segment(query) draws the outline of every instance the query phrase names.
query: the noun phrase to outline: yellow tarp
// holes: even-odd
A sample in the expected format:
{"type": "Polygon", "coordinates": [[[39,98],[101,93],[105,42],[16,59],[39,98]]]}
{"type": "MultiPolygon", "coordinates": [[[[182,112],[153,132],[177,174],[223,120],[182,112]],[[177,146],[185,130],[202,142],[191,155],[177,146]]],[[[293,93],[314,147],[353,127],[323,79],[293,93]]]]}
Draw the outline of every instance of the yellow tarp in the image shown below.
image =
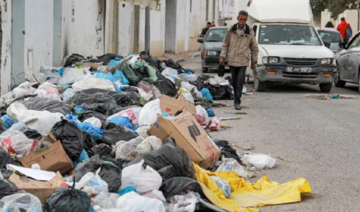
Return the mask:
{"type": "Polygon", "coordinates": [[[232,172],[213,172],[207,171],[195,164],[194,165],[196,173],[195,175],[196,179],[201,186],[207,198],[216,206],[230,212],[257,212],[259,209],[241,208],[244,207],[253,207],[271,205],[276,205],[288,203],[301,202],[301,193],[310,193],[311,189],[307,180],[302,178],[280,185],[277,182],[271,181],[265,176],[254,184],[248,183],[244,181],[244,178],[239,178],[237,174],[232,172]],[[209,176],[217,176],[229,183],[232,192],[231,199],[226,199],[221,190],[217,185],[215,180],[214,180],[209,176]]]}

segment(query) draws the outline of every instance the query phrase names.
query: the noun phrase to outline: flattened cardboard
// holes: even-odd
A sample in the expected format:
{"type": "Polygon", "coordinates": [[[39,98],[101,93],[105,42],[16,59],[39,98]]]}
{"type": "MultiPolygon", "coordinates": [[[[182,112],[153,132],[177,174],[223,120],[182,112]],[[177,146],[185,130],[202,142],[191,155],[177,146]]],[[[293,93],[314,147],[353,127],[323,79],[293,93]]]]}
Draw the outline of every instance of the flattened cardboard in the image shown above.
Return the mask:
{"type": "Polygon", "coordinates": [[[48,147],[39,150],[35,152],[32,152],[21,159],[21,162],[24,167],[30,167],[34,164],[39,163],[41,170],[52,171],[57,172],[58,171],[63,174],[67,173],[73,169],[73,163],[66,153],[60,141],[56,141],[55,136],[48,135],[41,140],[44,141],[48,141],[53,144],[48,147]]]}
{"type": "Polygon", "coordinates": [[[194,116],[196,115],[196,111],[195,106],[187,102],[183,95],[180,95],[176,98],[172,98],[168,96],[164,95],[163,94],[160,98],[160,108],[162,112],[164,111],[168,113],[169,115],[174,116],[176,112],[180,111],[184,109],[188,110],[190,113],[191,114],[194,116]]]}
{"type": "Polygon", "coordinates": [[[38,197],[40,201],[44,204],[46,201],[47,197],[49,197],[57,188],[62,187],[67,187],[67,185],[64,180],[62,176],[58,171],[56,175],[52,180],[51,180],[47,182],[37,181],[26,177],[22,177],[16,174],[12,174],[9,178],[9,182],[10,181],[17,185],[18,189],[23,190],[34,195],[38,197]]]}
{"type": "Polygon", "coordinates": [[[188,112],[185,112],[173,118],[167,118],[159,115],[158,122],[162,129],[164,131],[174,138],[177,146],[182,147],[189,155],[193,162],[199,165],[203,168],[208,168],[218,161],[220,157],[220,151],[216,145],[211,139],[204,129],[200,125],[196,120],[194,116],[188,112]]]}

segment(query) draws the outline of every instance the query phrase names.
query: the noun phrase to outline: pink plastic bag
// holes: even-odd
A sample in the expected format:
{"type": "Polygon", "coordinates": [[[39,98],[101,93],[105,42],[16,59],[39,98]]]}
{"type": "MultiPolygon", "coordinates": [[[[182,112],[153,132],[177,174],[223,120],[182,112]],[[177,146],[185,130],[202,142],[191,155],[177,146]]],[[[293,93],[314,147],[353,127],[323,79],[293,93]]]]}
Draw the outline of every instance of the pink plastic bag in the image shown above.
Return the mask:
{"type": "Polygon", "coordinates": [[[209,117],[206,111],[202,106],[198,105],[196,107],[196,119],[200,125],[204,126],[205,125],[209,122],[209,117]]]}
{"type": "Polygon", "coordinates": [[[217,117],[214,117],[212,120],[212,122],[209,128],[210,128],[211,131],[218,131],[220,130],[222,125],[222,121],[217,117]]]}

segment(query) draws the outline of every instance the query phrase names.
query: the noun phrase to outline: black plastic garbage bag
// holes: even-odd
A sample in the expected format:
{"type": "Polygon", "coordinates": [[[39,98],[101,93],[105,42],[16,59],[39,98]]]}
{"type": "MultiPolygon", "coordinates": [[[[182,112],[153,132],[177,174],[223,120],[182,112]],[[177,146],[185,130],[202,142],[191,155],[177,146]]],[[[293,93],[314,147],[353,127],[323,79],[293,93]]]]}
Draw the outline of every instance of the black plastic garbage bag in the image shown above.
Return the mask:
{"type": "Polygon", "coordinates": [[[69,188],[59,188],[52,194],[47,199],[44,208],[45,211],[50,212],[90,212],[91,210],[91,200],[90,196],[86,193],[80,190],[69,188]]]}
{"type": "MultiPolygon", "coordinates": [[[[168,59],[170,60],[163,61],[166,65],[168,67],[175,69],[179,71],[179,69],[182,69],[181,65],[173,60],[172,59],[168,59]]],[[[180,71],[179,73],[181,73],[180,71]]]]}
{"type": "Polygon", "coordinates": [[[201,91],[204,87],[205,89],[205,85],[203,81],[199,79],[197,80],[192,82],[188,82],[191,84],[195,86],[197,86],[195,87],[199,90],[197,91],[201,91]]]}
{"type": "Polygon", "coordinates": [[[4,169],[0,169],[1,174],[2,174],[4,179],[8,179],[14,172],[12,170],[4,169]]]}
{"type": "Polygon", "coordinates": [[[37,130],[29,129],[23,133],[30,139],[37,140],[41,140],[42,138],[42,136],[37,130]]]}
{"type": "Polygon", "coordinates": [[[161,93],[171,97],[175,97],[177,93],[177,91],[174,83],[168,79],[167,78],[161,79],[159,78],[157,82],[153,84],[160,90],[161,93]]]}
{"type": "Polygon", "coordinates": [[[146,66],[143,66],[134,68],[133,69],[134,72],[140,80],[143,80],[145,78],[150,77],[148,73],[147,68],[146,66]]]}
{"type": "Polygon", "coordinates": [[[190,178],[184,177],[175,177],[164,181],[159,190],[163,192],[163,193],[166,199],[167,198],[177,195],[182,195],[188,193],[189,191],[198,192],[199,194],[203,194],[202,188],[201,187],[196,180],[190,178]]]}
{"type": "Polygon", "coordinates": [[[108,53],[103,55],[96,57],[98,58],[94,60],[90,60],[93,62],[100,63],[100,61],[103,65],[107,65],[109,61],[115,59],[116,57],[123,58],[122,56],[111,53],[108,53]]]}
{"type": "Polygon", "coordinates": [[[12,182],[8,180],[4,179],[0,179],[0,199],[1,199],[6,196],[11,195],[17,192],[18,190],[17,186],[12,182]]]}
{"type": "Polygon", "coordinates": [[[137,158],[126,165],[127,166],[132,165],[138,163],[142,160],[144,160],[145,164],[150,166],[155,170],[159,172],[163,179],[164,180],[179,176],[183,177],[194,178],[195,172],[192,162],[189,156],[185,151],[185,150],[179,147],[175,147],[175,144],[172,138],[168,138],[166,144],[159,149],[154,151],[150,153],[137,158]]]}
{"type": "Polygon", "coordinates": [[[94,154],[92,150],[93,146],[94,148],[95,141],[92,139],[90,134],[84,131],[82,131],[84,139],[84,143],[85,147],[84,148],[86,152],[87,152],[89,157],[93,156],[94,154]]]}
{"type": "Polygon", "coordinates": [[[104,114],[96,111],[91,110],[87,110],[78,117],[79,121],[83,122],[85,120],[89,118],[95,117],[96,118],[100,120],[103,125],[106,121],[107,117],[108,116],[104,114]]]}
{"type": "Polygon", "coordinates": [[[13,158],[11,157],[9,153],[4,150],[4,149],[0,147],[0,168],[2,169],[6,169],[6,165],[9,164],[17,164],[13,158]]]}
{"type": "MultiPolygon", "coordinates": [[[[118,141],[130,141],[130,140],[139,136],[136,132],[123,126],[117,125],[113,123],[108,123],[104,128],[103,139],[103,143],[111,145],[115,145],[118,141]]],[[[99,140],[96,142],[99,143],[99,140]]]]}
{"type": "Polygon", "coordinates": [[[19,101],[27,108],[33,110],[44,111],[48,111],[53,113],[57,113],[56,112],[64,114],[64,115],[69,114],[72,108],[68,105],[67,105],[63,102],[56,100],[44,98],[34,97],[19,101]]]}
{"type": "Polygon", "coordinates": [[[78,165],[75,170],[75,174],[74,175],[77,182],[87,173],[90,172],[96,172],[100,167],[101,169],[99,175],[108,185],[109,192],[118,192],[121,185],[121,163],[119,163],[114,160],[107,160],[110,158],[106,156],[105,157],[97,155],[92,156],[89,160],[83,163],[78,164],[78,165]]]}
{"type": "Polygon", "coordinates": [[[3,121],[0,119],[0,134],[1,134],[7,130],[3,121]]]}
{"type": "Polygon", "coordinates": [[[92,150],[95,156],[96,155],[105,156],[110,155],[111,151],[112,151],[112,147],[106,144],[102,143],[102,144],[97,145],[92,148],[92,150]]]}
{"type": "Polygon", "coordinates": [[[229,141],[222,140],[219,140],[215,141],[215,143],[219,148],[221,151],[221,155],[225,157],[226,158],[232,158],[236,160],[239,164],[243,164],[242,163],[239,156],[238,157],[237,151],[230,146],[228,142],[229,141]]]}
{"type": "Polygon", "coordinates": [[[66,60],[64,66],[64,67],[68,67],[71,66],[77,62],[79,62],[85,60],[86,60],[82,55],[78,54],[75,53],[75,54],[70,55],[66,60]]]}
{"type": "Polygon", "coordinates": [[[82,151],[85,147],[85,139],[83,132],[73,123],[64,119],[59,122],[55,124],[51,130],[56,139],[60,140],[64,149],[71,160],[72,159],[73,161],[77,160],[82,151]]]}
{"type": "Polygon", "coordinates": [[[230,85],[226,86],[218,85],[210,85],[210,84],[205,87],[208,88],[213,97],[214,100],[230,100],[234,99],[233,89],[232,88],[230,85]]]}

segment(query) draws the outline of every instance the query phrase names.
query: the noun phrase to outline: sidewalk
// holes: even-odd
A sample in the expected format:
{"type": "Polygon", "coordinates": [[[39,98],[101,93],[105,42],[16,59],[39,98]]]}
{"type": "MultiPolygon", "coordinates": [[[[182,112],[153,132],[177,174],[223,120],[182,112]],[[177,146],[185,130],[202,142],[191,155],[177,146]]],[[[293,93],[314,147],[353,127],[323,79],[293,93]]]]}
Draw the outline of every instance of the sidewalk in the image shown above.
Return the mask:
{"type": "Polygon", "coordinates": [[[157,57],[157,59],[162,60],[172,59],[176,62],[182,62],[189,59],[200,56],[200,51],[192,51],[190,52],[181,53],[177,54],[169,53],[165,53],[164,55],[157,57]]]}

